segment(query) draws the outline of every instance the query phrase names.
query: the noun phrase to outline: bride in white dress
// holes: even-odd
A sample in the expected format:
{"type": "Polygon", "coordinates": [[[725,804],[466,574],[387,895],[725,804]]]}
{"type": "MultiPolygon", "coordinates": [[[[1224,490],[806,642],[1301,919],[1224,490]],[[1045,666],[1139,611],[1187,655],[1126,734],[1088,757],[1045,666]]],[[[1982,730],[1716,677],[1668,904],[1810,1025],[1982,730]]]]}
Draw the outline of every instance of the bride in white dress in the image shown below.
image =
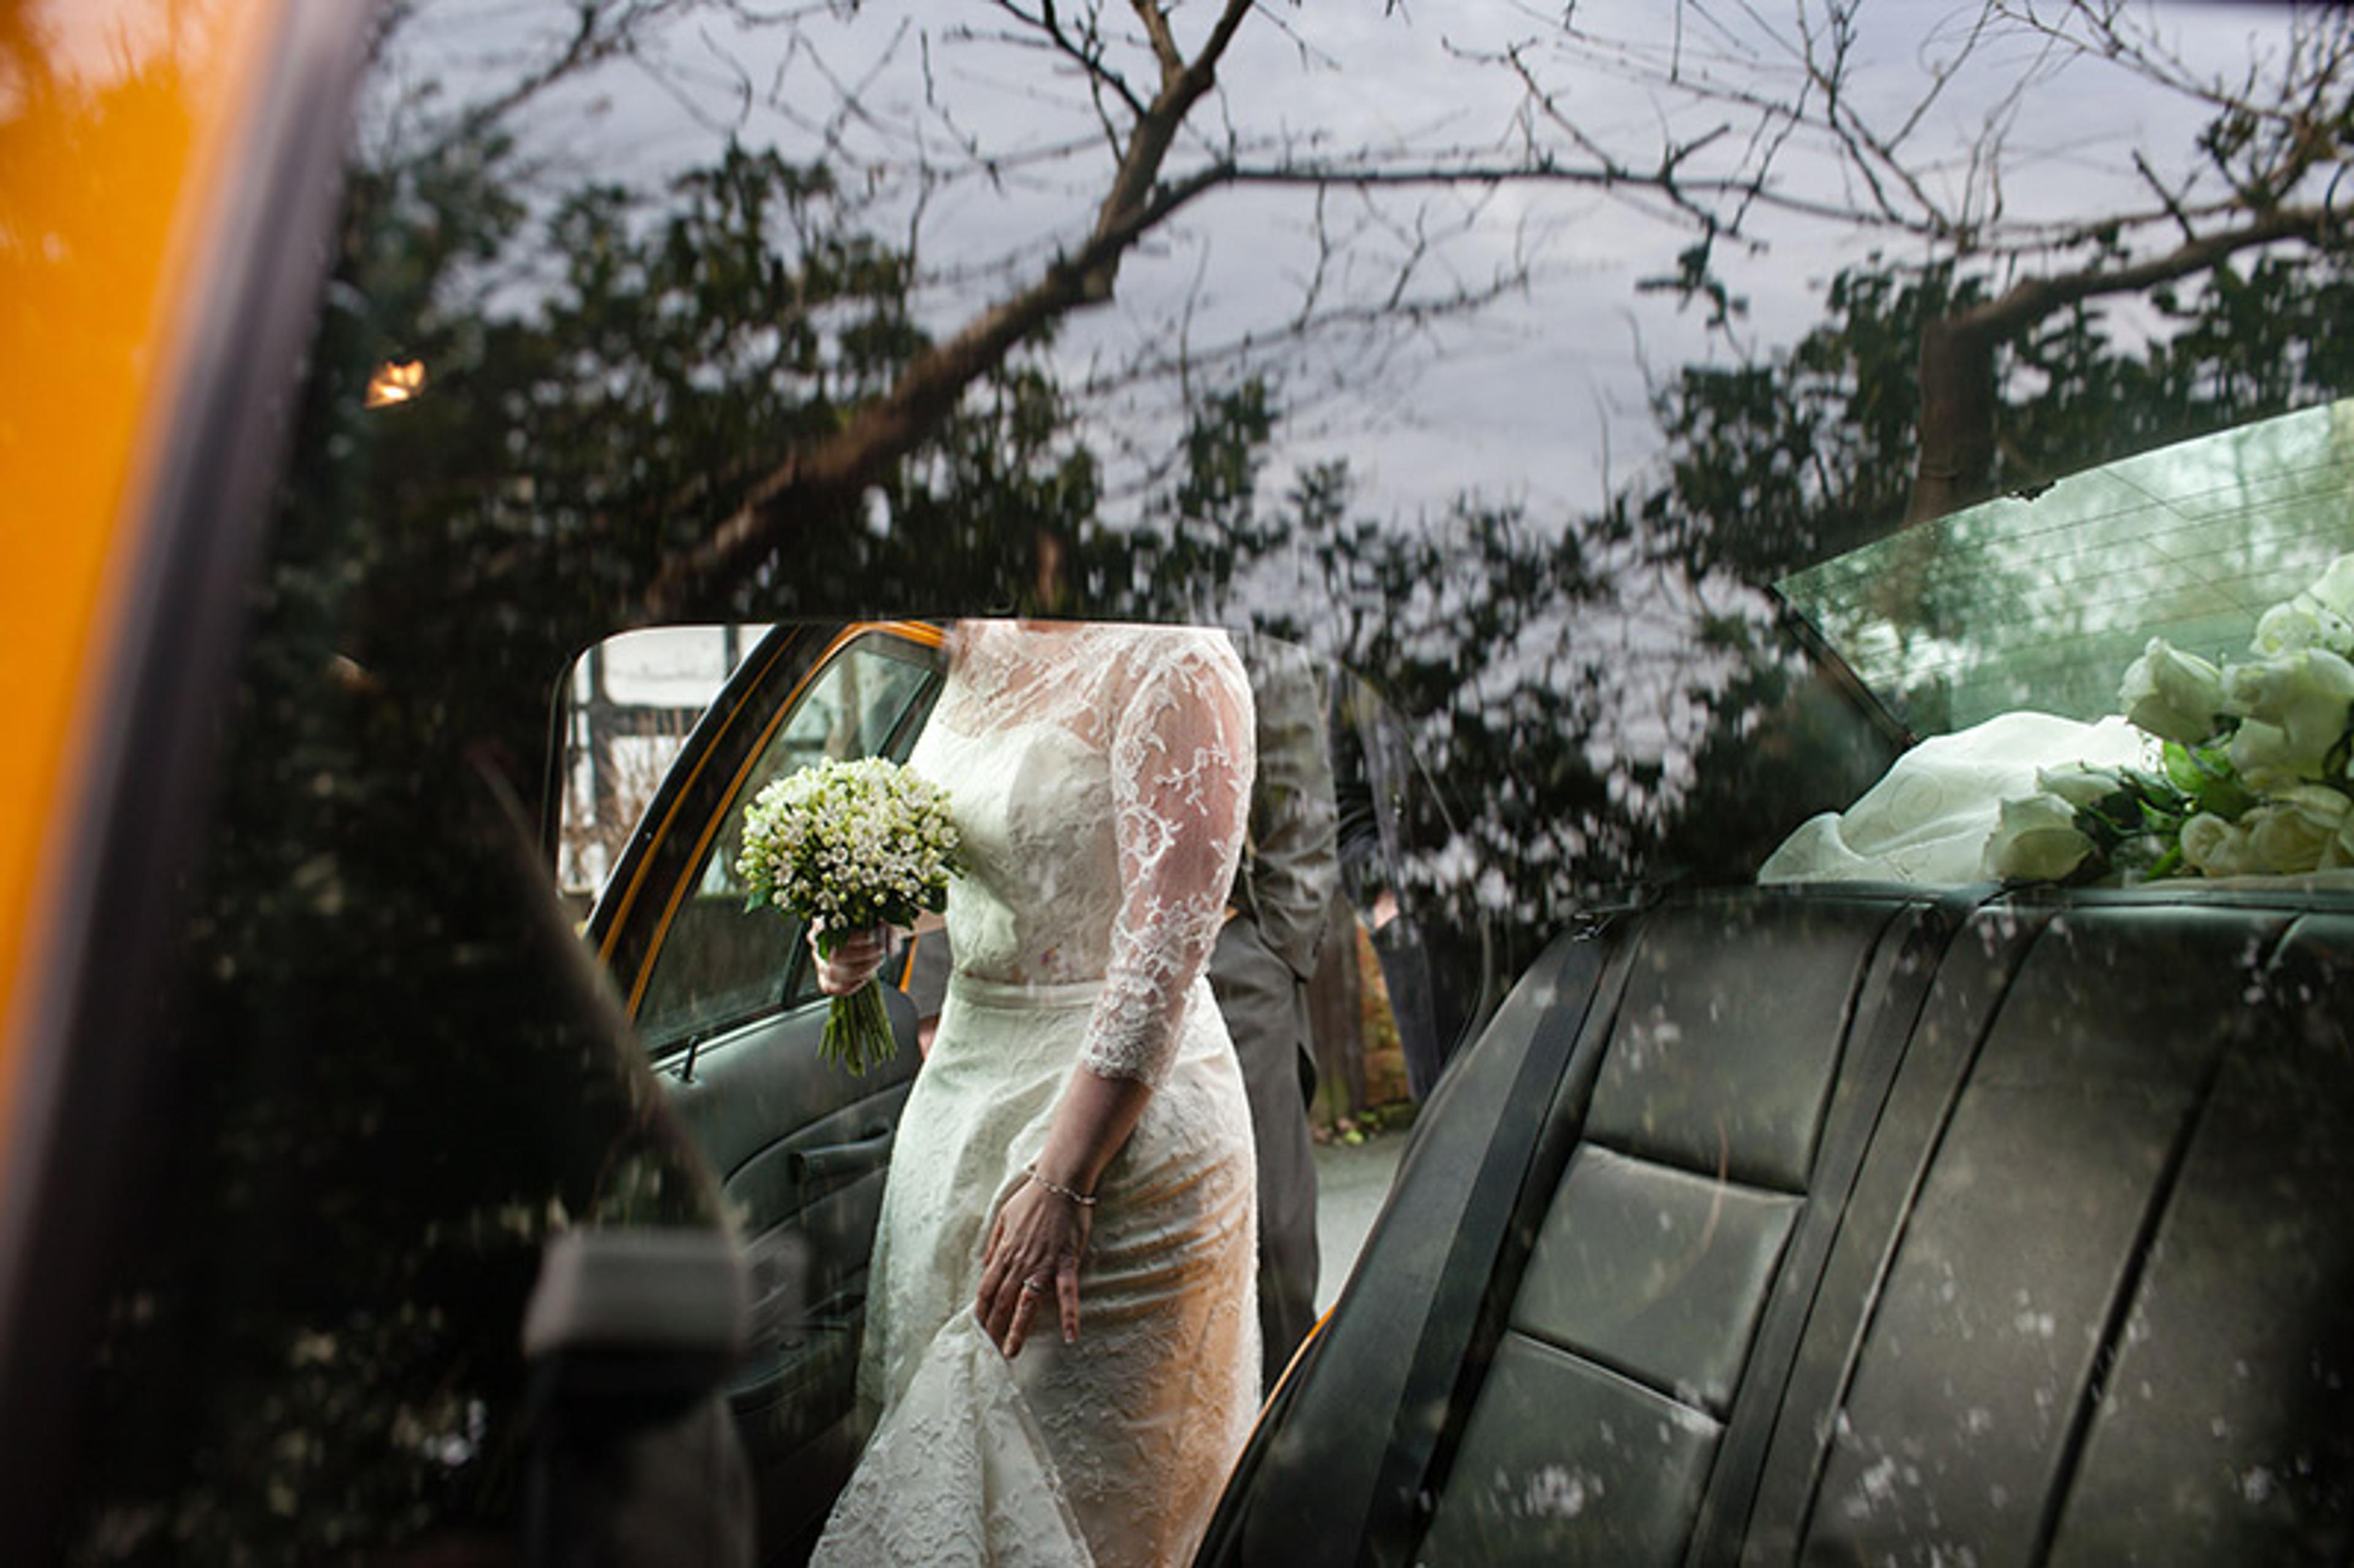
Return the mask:
{"type": "MultiPolygon", "coordinates": [[[[968,873],[952,886],[945,917],[956,962],[935,1041],[905,1107],[875,1250],[860,1389],[880,1423],[818,1546],[818,1563],[1164,1564],[1190,1557],[1254,1417],[1258,1393],[1254,1177],[1247,1105],[1235,1055],[1204,975],[1235,874],[1254,770],[1251,695],[1240,663],[1223,632],[1151,627],[968,621],[950,637],[948,683],[909,766],[945,787],[963,838],[968,873]]],[[[820,971],[829,991],[861,984],[881,959],[881,941],[850,941],[820,971]]]]}

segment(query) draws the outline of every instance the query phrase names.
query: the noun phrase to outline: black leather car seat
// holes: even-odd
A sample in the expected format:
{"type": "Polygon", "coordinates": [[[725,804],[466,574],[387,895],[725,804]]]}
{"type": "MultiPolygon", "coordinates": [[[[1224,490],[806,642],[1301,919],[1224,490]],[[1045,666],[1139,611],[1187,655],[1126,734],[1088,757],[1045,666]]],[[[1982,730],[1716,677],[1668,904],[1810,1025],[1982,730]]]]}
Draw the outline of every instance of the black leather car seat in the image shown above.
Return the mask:
{"type": "Polygon", "coordinates": [[[1620,1563],[2342,1561],[2354,1515],[2346,1403],[2354,1081],[2342,1018],[2354,918],[2314,896],[2137,894],[1998,897],[1983,887],[1935,899],[1889,888],[1688,897],[1555,943],[1426,1112],[1385,1213],[1332,1321],[1267,1415],[1203,1555],[1214,1562],[1620,1563]]]}

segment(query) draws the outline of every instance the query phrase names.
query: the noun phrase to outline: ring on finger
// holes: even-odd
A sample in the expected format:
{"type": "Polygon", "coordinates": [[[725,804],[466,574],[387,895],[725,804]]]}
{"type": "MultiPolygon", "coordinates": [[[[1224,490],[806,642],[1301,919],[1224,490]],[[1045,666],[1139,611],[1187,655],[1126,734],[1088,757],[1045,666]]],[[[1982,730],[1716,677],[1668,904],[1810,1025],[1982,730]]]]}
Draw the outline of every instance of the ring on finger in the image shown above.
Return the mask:
{"type": "Polygon", "coordinates": [[[1042,1276],[1034,1276],[1024,1279],[1020,1287],[1023,1294],[1033,1296],[1043,1294],[1047,1289],[1047,1279],[1042,1276]]]}

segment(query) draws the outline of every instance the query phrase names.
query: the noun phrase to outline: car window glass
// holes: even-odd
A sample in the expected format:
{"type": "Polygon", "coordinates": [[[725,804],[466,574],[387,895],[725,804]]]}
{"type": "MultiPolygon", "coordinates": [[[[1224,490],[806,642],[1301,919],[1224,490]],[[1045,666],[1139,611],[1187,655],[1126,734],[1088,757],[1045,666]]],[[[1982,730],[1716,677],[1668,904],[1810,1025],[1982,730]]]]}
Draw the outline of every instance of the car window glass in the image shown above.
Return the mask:
{"type": "Polygon", "coordinates": [[[562,779],[556,846],[557,885],[576,915],[585,915],[711,696],[758,640],[765,627],[732,625],[648,628],[597,641],[577,660],[564,686],[562,779]]]}
{"type": "Polygon", "coordinates": [[[708,832],[649,967],[635,1014],[640,1033],[656,1054],[689,1037],[755,1016],[783,1001],[788,977],[805,969],[795,931],[780,927],[774,912],[745,909],[746,889],[735,867],[746,811],[765,784],[822,759],[905,754],[915,739],[908,717],[937,687],[938,674],[929,649],[892,633],[869,632],[838,649],[817,671],[729,791],[725,810],[708,832]]]}
{"type": "Polygon", "coordinates": [[[2341,400],[2145,452],[2055,481],[2047,487],[1964,509],[1792,575],[1776,586],[1889,708],[1919,736],[1951,732],[2020,707],[2091,720],[2117,710],[2119,676],[2154,635],[2207,657],[2245,646],[2259,612],[2303,589],[2349,543],[2345,499],[2354,476],[2354,403],[2341,400]]]}
{"type": "MultiPolygon", "coordinates": [[[[1681,6],[1616,8],[1629,49],[1503,6],[1358,26],[1335,9],[1241,7],[1236,49],[1140,209],[1140,249],[1091,254],[1124,220],[1091,172],[1122,95],[1067,90],[1105,59],[1051,7],[1002,7],[991,26],[872,6],[749,6],[732,0],[422,0],[382,7],[342,195],[319,300],[266,547],[237,584],[249,636],[219,711],[183,716],[220,737],[212,776],[142,782],[208,802],[187,877],[91,875],[75,893],[101,916],[172,896],[176,935],[122,1184],[138,1212],[101,1328],[70,1561],[494,1560],[518,1535],[522,1309],[545,1237],[581,1223],[714,1223],[720,1206],[646,1056],[811,999],[801,945],[733,880],[743,804],[765,781],[819,757],[906,752],[928,703],[928,654],[899,637],[862,631],[737,760],[649,908],[642,966],[604,987],[530,856],[551,762],[549,695],[580,650],[620,629],[1008,613],[1213,624],[1293,640],[1334,674],[1333,738],[1372,803],[1350,886],[1442,1053],[1551,942],[1625,908],[1753,885],[1794,835],[1873,789],[1920,736],[2019,707],[2105,713],[2150,624],[2134,597],[1998,546],[1994,515],[2107,523],[2074,498],[2117,481],[2179,514],[2200,490],[2168,469],[2201,436],[2252,499],[2213,531],[2250,541],[2293,471],[2319,476],[2302,559],[2250,563],[2234,615],[2185,612],[2206,652],[2245,646],[2246,619],[2353,544],[2342,461],[2267,455],[2280,430],[2340,427],[2354,378],[2342,111],[2354,26],[2337,7],[2091,6],[2016,8],[1923,47],[1932,6],[1833,5],[1818,38],[1741,7],[1715,63],[1826,66],[1787,96],[1686,68],[1681,6]],[[1936,101],[1951,47],[1963,142],[1883,141],[1839,118],[1867,75],[1936,101]],[[1308,101],[1435,102],[1432,142],[1390,154],[1299,121],[1308,101]],[[1435,196],[1417,172],[1510,121],[1532,162],[1435,196]],[[2109,79],[2099,27],[2148,12],[2186,35],[2109,79]],[[1637,145],[1549,143],[1574,79],[1637,145]],[[2231,72],[2263,113],[2215,102],[2168,58],[2231,72]],[[1339,178],[1222,156],[1327,150],[1339,178]],[[953,387],[922,380],[981,342],[995,358],[953,387]],[[2102,652],[2075,656],[2077,599],[2097,605],[2102,652]],[[1889,185],[1841,160],[1884,151],[1912,160],[1889,185]],[[1829,138],[1783,132],[1819,105],[1829,138]]],[[[651,750],[583,790],[561,848],[576,921],[664,770],[651,750]]],[[[1951,883],[1981,882],[1996,790],[1965,784],[1984,821],[1946,846],[1951,883]]],[[[2347,815],[2344,736],[2328,733],[2322,810],[2347,815]]],[[[1100,40],[1150,84],[1149,27],[1100,40]]],[[[1762,970],[1723,996],[1729,1018],[1777,984],[1762,970]]],[[[29,247],[25,264],[80,269],[78,247],[29,247]]],[[[646,721],[667,744],[689,724],[683,700],[646,721]]],[[[40,29],[0,29],[11,62],[40,29]]]]}

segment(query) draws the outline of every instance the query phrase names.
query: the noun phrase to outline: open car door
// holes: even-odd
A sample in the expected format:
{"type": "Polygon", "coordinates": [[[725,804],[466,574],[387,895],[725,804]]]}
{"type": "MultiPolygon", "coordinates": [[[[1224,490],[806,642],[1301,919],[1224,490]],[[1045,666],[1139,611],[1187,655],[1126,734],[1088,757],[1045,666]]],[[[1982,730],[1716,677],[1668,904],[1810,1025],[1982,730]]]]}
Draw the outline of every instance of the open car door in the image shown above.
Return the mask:
{"type": "MultiPolygon", "coordinates": [[[[698,723],[607,880],[584,932],[622,992],[655,1071],[716,1171],[750,1260],[755,1307],[752,1347],[730,1397],[755,1469],[764,1553],[775,1558],[804,1546],[847,1476],[863,1438],[854,1391],[870,1253],[896,1123],[917,1063],[915,1007],[898,988],[885,991],[899,1051],[858,1076],[820,1060],[826,1012],[800,920],[770,908],[749,910],[734,866],[746,808],[767,782],[821,759],[909,754],[942,683],[939,629],[917,622],[779,625],[748,656],[698,723]]],[[[885,969],[904,980],[908,960],[885,969]]]]}

